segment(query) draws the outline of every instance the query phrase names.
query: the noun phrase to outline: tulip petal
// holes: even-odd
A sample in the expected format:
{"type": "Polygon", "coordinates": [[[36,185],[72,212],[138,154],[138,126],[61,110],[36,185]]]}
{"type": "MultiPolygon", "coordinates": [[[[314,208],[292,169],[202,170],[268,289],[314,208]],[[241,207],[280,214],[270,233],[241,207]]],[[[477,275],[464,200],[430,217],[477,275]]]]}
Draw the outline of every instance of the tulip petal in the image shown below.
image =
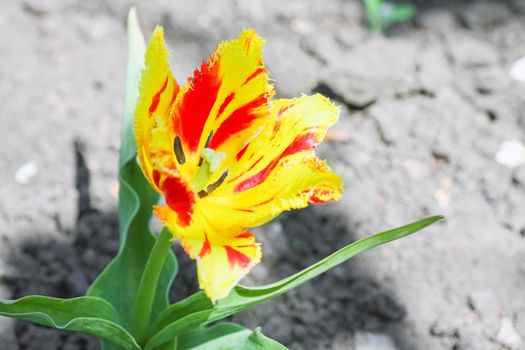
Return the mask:
{"type": "Polygon", "coordinates": [[[162,172],[174,172],[177,167],[174,154],[172,133],[169,129],[168,114],[170,108],[173,104],[176,96],[179,91],[179,87],[173,76],[167,60],[168,52],[165,45],[162,27],[157,27],[154,32],[146,50],[145,63],[140,85],[140,96],[135,113],[135,125],[138,159],[144,174],[155,189],[161,193],[159,181],[162,172]]]}
{"type": "Polygon", "coordinates": [[[208,239],[203,244],[197,256],[197,268],[200,288],[204,290],[208,297],[212,300],[217,300],[226,297],[234,286],[261,260],[261,250],[252,233],[245,230],[240,230],[227,242],[220,244],[214,243],[214,239],[223,240],[219,233],[211,231],[205,233],[208,239]]]}
{"type": "Polygon", "coordinates": [[[324,139],[327,129],[337,121],[340,110],[325,97],[319,94],[311,96],[305,96],[295,99],[282,99],[271,102],[271,122],[250,142],[246,145],[246,149],[237,154],[238,161],[231,167],[230,173],[233,177],[227,182],[235,186],[234,192],[242,192],[261,183],[273,169],[287,159],[310,157],[314,155],[313,149],[324,139]]]}
{"type": "Polygon", "coordinates": [[[226,169],[230,161],[260,126],[267,123],[269,118],[268,100],[273,96],[273,86],[268,83],[268,77],[262,58],[263,41],[254,30],[244,30],[237,39],[220,43],[213,56],[198,69],[187,85],[183,86],[172,111],[171,120],[176,134],[180,136],[185,153],[190,156],[190,165],[185,172],[189,179],[194,175],[200,160],[202,151],[205,147],[228,154],[228,159],[222,165],[222,169],[226,169]]]}
{"type": "Polygon", "coordinates": [[[189,256],[197,261],[197,268],[200,288],[204,290],[207,296],[212,300],[216,300],[226,297],[232,288],[261,260],[261,250],[252,233],[242,228],[238,228],[228,231],[222,229],[218,231],[215,225],[211,226],[204,218],[203,213],[196,207],[195,218],[190,226],[182,227],[177,224],[177,215],[168,206],[156,206],[154,210],[155,214],[181,243],[184,249],[189,256]]]}
{"type": "Polygon", "coordinates": [[[285,210],[305,207],[310,203],[322,203],[340,198],[343,184],[340,178],[331,171],[325,162],[315,157],[314,148],[324,138],[327,129],[337,121],[339,110],[329,100],[319,94],[291,100],[279,100],[272,103],[271,110],[273,121],[239,153],[237,162],[231,167],[229,179],[212,194],[203,205],[209,219],[218,225],[233,226],[241,224],[245,227],[252,227],[264,224],[285,210]]]}

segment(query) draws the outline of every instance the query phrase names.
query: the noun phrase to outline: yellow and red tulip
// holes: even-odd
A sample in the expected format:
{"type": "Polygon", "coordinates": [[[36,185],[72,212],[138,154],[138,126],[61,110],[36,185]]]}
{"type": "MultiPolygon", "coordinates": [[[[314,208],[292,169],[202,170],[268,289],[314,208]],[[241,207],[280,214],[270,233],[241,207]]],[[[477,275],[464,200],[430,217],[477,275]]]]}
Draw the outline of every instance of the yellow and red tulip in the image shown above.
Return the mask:
{"type": "Polygon", "coordinates": [[[154,213],[180,242],[191,258],[196,259],[200,286],[211,300],[224,298],[237,283],[261,258],[261,248],[248,228],[264,224],[286,210],[305,207],[310,203],[323,203],[340,198],[343,184],[339,177],[330,171],[326,163],[316,157],[313,150],[324,137],[327,129],[337,121],[339,109],[322,95],[304,96],[294,99],[271,100],[274,94],[262,56],[263,41],[254,30],[244,30],[237,39],[220,43],[212,57],[199,68],[183,87],[179,87],[170,70],[162,28],[157,27],[146,50],[145,66],[140,86],[140,96],[135,115],[135,128],[139,163],[147,179],[158,192],[164,195],[166,205],[154,206],[154,213]]]}

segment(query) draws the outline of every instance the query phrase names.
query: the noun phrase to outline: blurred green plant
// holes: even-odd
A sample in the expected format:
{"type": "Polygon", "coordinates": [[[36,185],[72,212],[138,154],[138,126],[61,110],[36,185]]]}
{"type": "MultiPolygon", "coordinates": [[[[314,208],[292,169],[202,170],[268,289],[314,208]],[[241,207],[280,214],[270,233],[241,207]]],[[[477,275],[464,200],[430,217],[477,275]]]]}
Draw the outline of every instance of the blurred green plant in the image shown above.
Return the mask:
{"type": "Polygon", "coordinates": [[[404,3],[398,4],[382,0],[363,0],[366,13],[372,29],[377,32],[382,32],[392,25],[392,24],[405,22],[413,18],[416,13],[416,8],[414,4],[404,3]]]}
{"type": "Polygon", "coordinates": [[[144,177],[136,160],[137,153],[133,128],[134,113],[138,97],[138,87],[144,60],[145,45],[135,12],[131,10],[128,22],[129,50],[127,84],[119,166],[120,195],[119,199],[120,247],[118,254],[89,288],[86,296],[69,299],[62,299],[43,296],[29,296],[16,300],[0,300],[0,315],[11,317],[62,330],[82,332],[100,338],[104,350],[132,349],[163,350],[191,349],[195,350],[236,349],[240,350],[261,349],[279,350],[287,348],[262,334],[260,329],[250,330],[239,325],[227,322],[211,324],[270,300],[297,287],[355,256],[377,246],[410,235],[442,219],[442,216],[434,216],[362,239],[346,246],[315,264],[283,280],[261,287],[246,287],[238,285],[225,297],[212,302],[202,290],[170,305],[167,296],[178,269],[177,262],[171,248],[169,231],[165,229],[156,237],[150,232],[149,223],[152,213],[152,207],[160,198],[144,177]]]}

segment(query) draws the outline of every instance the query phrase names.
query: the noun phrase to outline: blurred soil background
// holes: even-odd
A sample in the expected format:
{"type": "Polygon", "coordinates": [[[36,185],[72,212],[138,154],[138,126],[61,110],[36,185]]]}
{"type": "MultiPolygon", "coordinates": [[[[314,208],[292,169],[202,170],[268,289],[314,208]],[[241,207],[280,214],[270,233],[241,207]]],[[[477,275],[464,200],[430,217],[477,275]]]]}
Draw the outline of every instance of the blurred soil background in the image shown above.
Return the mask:
{"type": "MultiPolygon", "coordinates": [[[[263,332],[293,349],[415,350],[420,349],[525,349],[525,165],[510,168],[496,163],[495,156],[505,140],[525,140],[525,86],[508,78],[509,65],[525,54],[525,1],[418,1],[418,14],[414,21],[393,27],[384,37],[369,31],[360,1],[345,0],[311,1],[251,0],[179,1],[157,0],[138,3],[138,13],[147,36],[157,23],[163,25],[172,51],[172,69],[181,83],[221,40],[233,38],[245,27],[253,27],[266,39],[265,58],[280,97],[292,97],[319,90],[342,106],[342,117],[318,152],[347,183],[345,197],[336,204],[287,213],[255,232],[263,244],[264,260],[243,283],[260,284],[288,276],[358,238],[433,214],[444,214],[448,219],[420,233],[359,256],[283,297],[234,317],[248,327],[262,326],[263,332]]],[[[30,0],[0,1],[0,120],[1,130],[0,167],[0,297],[15,298],[34,293],[63,297],[80,296],[117,251],[117,163],[126,56],[125,18],[133,1],[30,0]]],[[[0,318],[0,349],[98,349],[98,342],[86,336],[62,332],[0,318]]],[[[172,295],[174,301],[196,290],[195,266],[175,246],[183,273],[176,278],[172,295]]]]}

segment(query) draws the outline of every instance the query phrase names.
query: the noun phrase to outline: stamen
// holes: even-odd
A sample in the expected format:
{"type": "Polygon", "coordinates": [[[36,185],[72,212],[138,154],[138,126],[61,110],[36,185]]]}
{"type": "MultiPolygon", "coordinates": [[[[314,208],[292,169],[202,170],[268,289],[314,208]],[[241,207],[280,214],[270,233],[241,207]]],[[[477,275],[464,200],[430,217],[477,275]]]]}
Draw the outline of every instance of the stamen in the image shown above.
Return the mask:
{"type": "MultiPolygon", "coordinates": [[[[211,142],[211,138],[213,137],[214,131],[212,130],[209,135],[206,141],[204,148],[207,148],[208,147],[210,142],[211,142]]],[[[203,162],[203,158],[201,156],[199,160],[198,166],[201,166],[203,162]]]]}
{"type": "Polygon", "coordinates": [[[209,194],[206,190],[202,190],[197,193],[197,194],[199,198],[203,198],[207,196],[209,194]]]}
{"type": "Polygon", "coordinates": [[[180,165],[183,165],[185,162],[186,161],[182,146],[180,137],[178,136],[176,136],[174,140],[174,151],[177,160],[180,165]]]}
{"type": "Polygon", "coordinates": [[[211,142],[211,138],[213,137],[214,133],[214,131],[212,130],[209,135],[205,144],[205,147],[203,148],[207,148],[208,147],[210,142],[211,142]]]}
{"type": "Polygon", "coordinates": [[[207,186],[206,191],[208,194],[212,192],[216,189],[223,183],[226,178],[228,174],[228,173],[227,169],[220,177],[217,181],[207,186]]]}

